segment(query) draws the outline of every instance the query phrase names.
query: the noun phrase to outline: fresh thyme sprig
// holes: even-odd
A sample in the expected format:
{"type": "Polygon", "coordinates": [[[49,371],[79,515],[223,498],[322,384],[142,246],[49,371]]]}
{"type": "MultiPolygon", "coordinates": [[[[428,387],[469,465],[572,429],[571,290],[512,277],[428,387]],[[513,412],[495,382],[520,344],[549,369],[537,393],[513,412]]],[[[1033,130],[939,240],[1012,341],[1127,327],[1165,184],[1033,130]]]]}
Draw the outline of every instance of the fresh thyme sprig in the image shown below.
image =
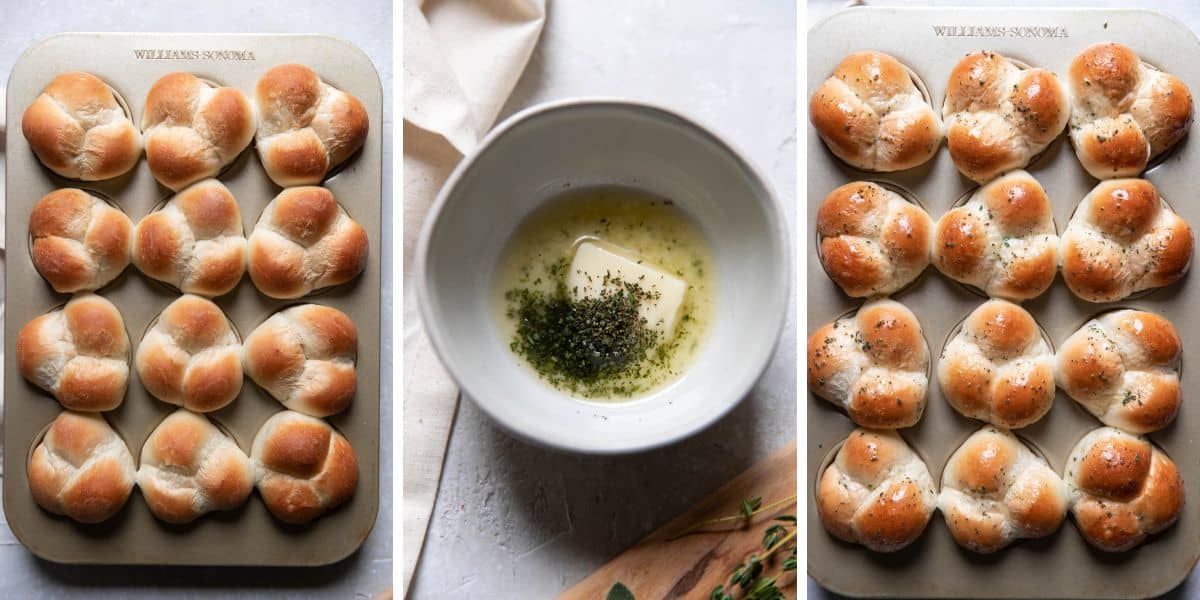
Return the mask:
{"type": "MultiPolygon", "coordinates": [[[[785,572],[797,570],[797,545],[794,541],[797,535],[797,521],[795,515],[782,515],[774,519],[777,523],[767,528],[764,533],[761,545],[764,550],[760,553],[751,553],[744,562],[737,564],[727,585],[717,585],[710,594],[710,600],[735,600],[732,590],[740,588],[743,592],[742,600],[783,600],[785,596],[776,584],[785,572]],[[783,562],[781,569],[773,575],[764,576],[764,572],[769,564],[769,560],[780,548],[790,548],[790,552],[783,562]]],[[[746,514],[747,503],[743,499],[743,514],[746,514]]],[[[794,495],[786,501],[795,500],[794,495]]]]}
{"type": "Polygon", "coordinates": [[[742,521],[740,527],[747,527],[753,516],[766,512],[795,501],[797,496],[793,495],[762,507],[762,497],[757,497],[750,499],[743,497],[740,502],[740,509],[739,514],[719,517],[698,522],[686,528],[677,534],[667,539],[668,542],[678,539],[707,526],[736,521],[742,521]]]}
{"type": "MultiPolygon", "coordinates": [[[[785,573],[797,570],[797,519],[795,515],[787,514],[774,517],[774,523],[764,531],[761,545],[762,551],[752,553],[736,566],[727,583],[716,586],[709,595],[709,600],[737,600],[732,593],[739,588],[743,591],[740,600],[785,600],[786,596],[778,587],[778,582],[785,573]],[[771,562],[771,557],[781,550],[789,551],[778,572],[770,575],[764,575],[771,562]]],[[[795,501],[798,497],[794,495],[764,506],[760,497],[740,499],[738,514],[710,519],[692,525],[666,541],[672,541],[709,525],[741,520],[740,526],[747,527],[754,516],[795,501]]],[[[635,600],[633,594],[624,584],[617,582],[609,590],[605,600],[635,600]]]]}

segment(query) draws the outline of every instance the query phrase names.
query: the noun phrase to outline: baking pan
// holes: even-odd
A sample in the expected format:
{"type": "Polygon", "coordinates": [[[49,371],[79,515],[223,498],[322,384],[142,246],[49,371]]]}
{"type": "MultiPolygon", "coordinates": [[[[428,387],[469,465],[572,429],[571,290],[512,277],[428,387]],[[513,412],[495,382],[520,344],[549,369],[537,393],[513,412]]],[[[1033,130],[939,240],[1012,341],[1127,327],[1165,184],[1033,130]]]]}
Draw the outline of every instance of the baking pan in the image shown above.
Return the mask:
{"type": "MultiPolygon", "coordinates": [[[[925,597],[1144,598],[1166,592],[1184,579],[1200,557],[1200,409],[1193,391],[1200,387],[1200,369],[1183,369],[1184,403],[1173,426],[1149,436],[1174,459],[1185,481],[1187,502],[1178,524],[1129,553],[1109,554],[1090,549],[1069,517],[1058,532],[1046,539],[1021,541],[993,555],[979,555],[960,548],[953,542],[940,511],[935,513],[920,540],[895,554],[877,554],[832,538],[821,525],[813,502],[808,505],[808,573],[826,588],[850,596],[925,597]]],[[[951,69],[966,53],[987,49],[1051,71],[1063,78],[1070,60],[1088,44],[1113,40],[1130,46],[1145,60],[1182,78],[1196,96],[1200,91],[1200,43],[1184,25],[1165,15],[1139,10],[1064,9],[854,8],[830,17],[810,30],[807,99],[847,53],[870,49],[888,52],[912,68],[925,81],[939,115],[951,69]]],[[[1194,272],[1176,284],[1129,301],[1092,305],[1074,297],[1059,277],[1045,294],[1024,304],[1058,346],[1090,316],[1117,307],[1133,307],[1166,315],[1180,331],[1185,364],[1200,354],[1200,320],[1190,308],[1200,307],[1200,282],[1194,272]]],[[[958,174],[944,146],[928,164],[896,175],[856,172],[836,159],[809,126],[805,132],[809,154],[807,204],[810,245],[818,206],[829,191],[846,182],[862,179],[890,181],[914,193],[935,220],[975,184],[958,174]]],[[[918,315],[935,362],[950,331],[984,299],[930,267],[916,282],[893,297],[918,315]]],[[[955,448],[982,423],[959,416],[945,401],[935,380],[931,380],[927,408],[920,423],[899,433],[922,455],[940,486],[941,469],[955,448]]],[[[1060,234],[1077,203],[1098,183],[1079,164],[1065,133],[1027,169],[1047,190],[1060,234]]],[[[1089,430],[1102,425],[1059,390],[1050,413],[1038,423],[1016,432],[1040,451],[1059,474],[1072,447],[1089,430]]],[[[1196,201],[1195,180],[1200,168],[1200,146],[1193,135],[1145,175],[1194,229],[1200,228],[1200,202],[1196,201]]],[[[807,484],[814,485],[827,456],[855,426],[828,402],[807,394],[807,484]]],[[[809,332],[862,302],[844,295],[826,276],[814,250],[807,255],[809,332]]]]}
{"type": "MultiPolygon", "coordinates": [[[[4,513],[13,532],[35,555],[60,563],[313,566],[339,561],[360,546],[376,520],[379,488],[379,407],[382,94],[377,72],[365,54],[349,42],[318,35],[86,34],[72,33],[52,37],[30,47],[15,64],[7,87],[7,239],[4,436],[4,513]],[[219,84],[237,87],[251,98],[257,78],[270,67],[287,61],[307,64],[333,85],[359,97],[368,111],[371,126],[363,149],[325,183],[352,216],[367,229],[371,249],[365,271],[353,282],[301,300],[277,301],[258,293],[247,275],[232,292],[216,300],[244,337],[276,310],[303,301],[329,305],[349,314],[358,329],[358,389],[349,410],[328,420],[347,437],[356,452],[361,478],[351,501],[306,526],[288,526],[272,518],[256,493],[238,511],[211,513],[186,526],[169,525],[154,519],[136,488],[122,512],[102,524],[85,526],[39,509],[27,489],[26,464],[30,447],[61,409],[56,400],[20,377],[12,352],[19,329],[32,318],[64,303],[69,296],[55,293],[35,270],[29,255],[27,225],[32,206],[47,192],[60,187],[80,187],[107,196],[136,222],[171,194],[155,182],[143,158],[131,173],[104,182],[76,182],[59,178],[39,163],[20,131],[22,111],[54,76],[66,70],[82,69],[101,77],[123,97],[138,125],[149,86],[168,72],[186,71],[219,84]]],[[[148,324],[179,293],[146,277],[131,265],[118,279],[98,292],[119,307],[135,350],[148,324]]],[[[123,405],[105,415],[138,459],[143,443],[160,421],[177,408],[149,396],[133,371],[123,405]]],[[[252,147],[218,177],[232,191],[240,206],[247,236],[266,204],[281,190],[268,179],[252,147]]],[[[247,452],[260,425],[283,407],[246,377],[240,397],[224,409],[210,414],[247,452]]]]}

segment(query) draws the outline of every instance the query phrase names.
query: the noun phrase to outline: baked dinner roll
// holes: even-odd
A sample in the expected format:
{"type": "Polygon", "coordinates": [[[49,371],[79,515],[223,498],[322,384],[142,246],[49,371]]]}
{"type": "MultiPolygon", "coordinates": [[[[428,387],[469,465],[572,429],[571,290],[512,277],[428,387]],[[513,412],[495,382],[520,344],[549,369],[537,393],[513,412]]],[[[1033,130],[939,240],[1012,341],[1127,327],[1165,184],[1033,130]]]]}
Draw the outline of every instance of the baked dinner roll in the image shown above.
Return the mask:
{"type": "Polygon", "coordinates": [[[238,445],[203,416],[181,409],[165,418],[152,432],[142,448],[137,481],[148,507],[158,519],[172,523],[187,523],[211,511],[234,509],[241,505],[254,489],[255,471],[251,461],[238,445]]]}
{"type": "Polygon", "coordinates": [[[871,430],[859,428],[851,433],[821,476],[816,497],[818,515],[828,532],[839,539],[864,546],[876,552],[895,552],[914,542],[924,530],[936,506],[937,494],[934,482],[925,464],[894,430],[871,430]]]}
{"type": "Polygon", "coordinates": [[[244,370],[253,380],[287,408],[312,416],[322,417],[341,412],[350,404],[356,388],[356,372],[357,336],[356,327],[347,315],[334,308],[313,304],[303,304],[275,313],[253,331],[244,341],[244,370]]]}
{"type": "Polygon", "coordinates": [[[128,383],[130,344],[121,313],[105,298],[91,294],[78,294],[62,307],[34,318],[23,327],[17,336],[15,352],[19,370],[24,378],[52,395],[67,409],[91,412],[113,410],[122,403],[128,383]]]}
{"type": "Polygon", "coordinates": [[[358,479],[358,467],[354,451],[347,440],[324,421],[292,411],[284,411],[274,415],[264,423],[255,437],[251,455],[258,469],[257,487],[267,508],[277,518],[288,523],[307,523],[345,502],[353,495],[358,479]]]}
{"type": "Polygon", "coordinates": [[[1071,494],[1071,511],[1081,533],[1088,542],[1097,548],[1110,552],[1127,551],[1143,542],[1147,536],[1159,533],[1174,524],[1180,515],[1185,501],[1183,481],[1173,461],[1146,439],[1108,426],[1090,431],[1073,449],[1067,462],[1064,477],[1071,494]]]}
{"type": "Polygon", "coordinates": [[[1088,47],[1073,59],[1068,69],[1068,80],[1073,108],[1071,120],[1071,139],[1082,166],[1093,176],[1099,179],[1137,176],[1145,170],[1149,162],[1179,142],[1187,134],[1193,119],[1193,102],[1189,89],[1179,78],[1151,67],[1142,61],[1132,49],[1118,43],[1098,43],[1088,47]]]}
{"type": "Polygon", "coordinates": [[[915,280],[929,263],[931,243],[932,220],[922,208],[907,201],[898,194],[873,183],[859,181],[838,187],[825,198],[818,210],[816,228],[820,249],[820,258],[827,274],[847,294],[854,297],[891,294],[915,280]]]}
{"type": "Polygon", "coordinates": [[[1043,68],[1022,68],[1000,54],[985,51],[968,54],[954,68],[949,79],[943,111],[948,149],[955,165],[964,176],[982,184],[1009,170],[1024,168],[1064,130],[1070,117],[1070,106],[1065,89],[1053,73],[1043,68]]]}
{"type": "Polygon", "coordinates": [[[114,516],[125,504],[135,483],[135,466],[130,452],[121,438],[99,414],[64,411],[55,418],[30,456],[27,468],[28,484],[35,501],[45,510],[84,523],[97,523],[114,516]]]}
{"type": "Polygon", "coordinates": [[[958,544],[974,552],[987,553],[998,551],[1018,539],[1046,537],[1057,530],[1066,516],[1069,498],[1067,486],[1043,458],[1035,454],[1011,432],[985,425],[969,437],[951,456],[944,469],[938,503],[953,537],[958,544]]]}
{"type": "Polygon", "coordinates": [[[954,409],[965,416],[1010,429],[1024,427],[1041,419],[1051,408],[1055,392],[1053,353],[1032,316],[1018,305],[1002,300],[989,300],[967,315],[958,332],[947,343],[938,362],[938,381],[945,398],[954,409]]]}
{"type": "Polygon", "coordinates": [[[942,141],[942,126],[933,108],[914,83],[913,76],[907,68],[895,58],[882,52],[868,51],[850,54],[836,67],[832,75],[817,88],[810,100],[810,119],[818,134],[833,154],[853,167],[867,171],[888,172],[913,168],[926,162],[934,156],[942,141]]]}
{"type": "Polygon", "coordinates": [[[1168,285],[1182,278],[1190,266],[1194,241],[1191,227],[1162,200],[1152,183],[1140,179],[1102,181],[1081,201],[1061,238],[1060,252],[1064,282],[1075,295],[1090,302],[1114,302],[1141,291],[1168,285]]]}
{"type": "Polygon", "coordinates": [[[951,209],[937,221],[933,246],[933,263],[941,272],[952,279],[979,289],[989,296],[1019,301],[1039,296],[1049,288],[1057,272],[1059,239],[1056,234],[1051,202],[1040,184],[1027,172],[1019,170],[1000,177],[976,190],[963,205],[951,209]]]}
{"type": "Polygon", "coordinates": [[[133,263],[148,277],[167,283],[184,292],[213,297],[230,292],[241,280],[246,268],[246,244],[238,203],[228,189],[219,181],[211,179],[194,184],[175,195],[160,209],[145,216],[137,225],[132,248],[133,263]]]}
{"type": "Polygon", "coordinates": [[[328,172],[346,160],[364,145],[369,125],[366,110],[357,98],[324,82],[315,72],[303,65],[285,64],[271,68],[258,80],[255,92],[260,121],[256,136],[258,153],[268,176],[281,187],[316,184],[322,181],[328,172]]]}
{"type": "Polygon", "coordinates": [[[286,188],[267,205],[249,238],[248,268],[251,279],[260,292],[272,298],[298,298],[318,289],[346,283],[365,269],[369,241],[365,230],[345,212],[329,190],[321,187],[286,188]]]}
{"type": "Polygon", "coordinates": [[[58,293],[67,293],[96,290],[113,281],[129,264],[133,224],[125,213],[83,190],[69,188],[52,191],[37,202],[31,212],[29,222],[32,262],[38,271],[58,293]]]}
{"type": "Polygon", "coordinates": [[[236,398],[242,386],[241,344],[230,322],[218,306],[210,301],[194,295],[184,295],[171,303],[158,315],[144,335],[135,355],[135,363],[139,378],[149,393],[162,401],[198,412],[211,412],[226,406],[236,398]]]}
{"type": "Polygon", "coordinates": [[[1108,312],[1087,322],[1061,345],[1055,359],[1057,385],[1106,425],[1137,433],[1146,433],[1162,429],[1176,417],[1181,401],[1180,377],[1181,341],[1172,323],[1162,316],[1148,312],[1127,309],[1108,312]]]}
{"type": "Polygon", "coordinates": [[[145,138],[147,162],[152,174],[162,185],[177,191],[197,181],[216,176],[222,168],[234,161],[255,136],[256,120],[254,110],[246,96],[236,88],[219,86],[202,80],[189,73],[175,72],[164,76],[154,83],[147,95],[142,121],[142,128],[145,138]]]}
{"type": "Polygon", "coordinates": [[[65,178],[88,181],[110,179],[126,173],[135,166],[142,151],[142,136],[118,101],[115,93],[105,82],[88,73],[73,71],[58,75],[26,109],[21,122],[22,132],[41,163],[55,173],[65,178]]]}
{"type": "Polygon", "coordinates": [[[920,324],[914,314],[898,302],[887,299],[866,302],[858,311],[819,328],[808,340],[808,387],[818,396],[844,409],[855,423],[864,427],[893,429],[912,426],[918,422],[925,408],[928,379],[929,353],[920,324]]]}

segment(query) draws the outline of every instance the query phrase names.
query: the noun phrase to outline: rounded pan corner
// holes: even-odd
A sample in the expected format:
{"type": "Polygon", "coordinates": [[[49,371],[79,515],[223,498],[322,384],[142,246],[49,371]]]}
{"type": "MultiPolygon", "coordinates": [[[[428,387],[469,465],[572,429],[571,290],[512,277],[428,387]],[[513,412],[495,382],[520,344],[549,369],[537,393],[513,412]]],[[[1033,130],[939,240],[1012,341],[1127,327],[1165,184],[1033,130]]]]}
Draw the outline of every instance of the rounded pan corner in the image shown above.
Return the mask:
{"type": "Polygon", "coordinates": [[[349,558],[361,549],[373,531],[378,518],[378,513],[379,505],[377,497],[372,506],[370,522],[365,530],[357,540],[343,549],[338,549],[326,557],[323,557],[313,562],[301,563],[280,566],[303,567],[315,568],[326,567],[339,563],[349,558]]]}
{"type": "MultiPolygon", "coordinates": [[[[1150,598],[1157,598],[1163,596],[1183,585],[1187,579],[1197,567],[1200,562],[1200,550],[1197,554],[1187,568],[1180,571],[1176,577],[1161,580],[1162,586],[1154,587],[1146,593],[1145,597],[1150,598]]],[[[1157,11],[1148,11],[1152,13],[1157,11]]]]}
{"type": "Polygon", "coordinates": [[[814,570],[813,564],[809,563],[806,571],[808,576],[814,580],[823,590],[842,596],[852,598],[870,598],[871,596],[858,594],[845,589],[840,589],[828,579],[823,577],[818,571],[814,570]]]}
{"type": "Polygon", "coordinates": [[[6,522],[9,529],[22,546],[38,558],[52,562],[61,563],[66,562],[44,552],[44,549],[30,543],[26,538],[20,524],[19,520],[13,521],[8,519],[7,515],[12,514],[10,510],[10,501],[11,493],[8,485],[3,485],[2,502],[6,522]]]}
{"type": "Polygon", "coordinates": [[[1115,10],[1123,12],[1143,13],[1165,21],[1178,30],[1185,33],[1188,38],[1200,46],[1200,37],[1186,24],[1178,18],[1170,13],[1160,9],[1141,6],[1132,6],[1115,10]]]}
{"type": "Polygon", "coordinates": [[[317,33],[305,34],[310,37],[326,39],[349,49],[353,52],[358,54],[370,68],[376,88],[382,99],[383,93],[381,79],[379,75],[378,70],[370,56],[358,45],[344,38],[331,34],[317,33]]]}
{"type": "Polygon", "coordinates": [[[888,7],[872,7],[864,4],[862,5],[851,5],[843,6],[831,14],[827,15],[808,28],[806,35],[811,36],[817,33],[819,29],[826,27],[830,22],[843,17],[857,10],[864,9],[869,10],[878,8],[882,9],[888,7]]]}

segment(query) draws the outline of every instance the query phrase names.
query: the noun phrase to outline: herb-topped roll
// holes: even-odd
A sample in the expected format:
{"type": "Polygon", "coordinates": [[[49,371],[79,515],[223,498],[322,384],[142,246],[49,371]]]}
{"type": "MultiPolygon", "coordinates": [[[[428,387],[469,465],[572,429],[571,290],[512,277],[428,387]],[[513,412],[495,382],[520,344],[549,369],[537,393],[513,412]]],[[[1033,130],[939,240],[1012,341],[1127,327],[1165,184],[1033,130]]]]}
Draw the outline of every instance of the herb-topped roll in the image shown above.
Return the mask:
{"type": "Polygon", "coordinates": [[[1040,457],[1009,431],[989,426],[985,426],[970,436],[951,456],[943,473],[938,505],[956,542],[967,549],[981,553],[996,552],[1019,539],[1045,537],[1057,530],[1065,518],[1068,506],[1068,488],[1057,473],[1040,457]]]}
{"type": "Polygon", "coordinates": [[[877,428],[901,428],[916,425],[925,409],[928,383],[929,351],[918,319],[906,306],[888,299],[868,301],[854,314],[839,319],[816,330],[808,340],[808,385],[814,394],[845,410],[851,419],[859,426],[877,428]]]}
{"type": "Polygon", "coordinates": [[[1110,42],[1090,45],[1073,59],[1068,70],[1068,79],[1073,106],[1070,137],[1079,161],[1089,174],[1099,179],[1131,177],[1141,174],[1152,160],[1164,153],[1184,138],[1190,129],[1194,115],[1193,99],[1188,88],[1178,77],[1148,65],[1130,47],[1110,42]]]}
{"type": "Polygon", "coordinates": [[[1090,302],[1115,302],[1138,292],[1168,285],[1182,278],[1189,269],[1194,245],[1193,233],[1189,225],[1165,203],[1153,184],[1143,179],[1118,179],[1101,182],[1081,201],[1061,238],[1060,252],[1064,282],[1075,295],[1090,302]]]}
{"type": "Polygon", "coordinates": [[[920,206],[907,201],[897,193],[872,182],[859,181],[843,185],[832,191],[824,200],[818,210],[816,226],[821,262],[827,274],[848,296],[857,297],[892,294],[914,281],[929,264],[933,226],[931,218],[920,206]]]}
{"type": "Polygon", "coordinates": [[[913,74],[896,58],[878,51],[866,51],[851,54],[844,58],[829,78],[819,86],[810,99],[810,118],[815,130],[832,153],[853,167],[867,171],[888,172],[909,169],[925,163],[935,155],[942,141],[943,129],[936,112],[915,84],[913,74]]]}
{"type": "Polygon", "coordinates": [[[1127,551],[1141,543],[1149,536],[1163,531],[1175,523],[1181,515],[1185,499],[1184,483],[1174,462],[1148,440],[1110,427],[1101,427],[1082,437],[1067,460],[1064,478],[1071,493],[1071,511],[1081,534],[1094,547],[1110,552],[1127,551]]]}
{"type": "Polygon", "coordinates": [[[844,541],[862,545],[875,552],[894,552],[906,547],[921,536],[937,504],[936,485],[923,461],[895,431],[856,429],[845,440],[833,461],[821,475],[816,495],[817,510],[822,523],[830,534],[844,541]]]}
{"type": "Polygon", "coordinates": [[[1051,408],[1055,393],[1053,355],[1032,315],[1016,304],[1001,300],[991,300],[978,307],[966,317],[959,332],[947,342],[937,366],[940,387],[948,403],[961,414],[1009,429],[1028,426],[1042,418],[1051,408]]]}
{"type": "Polygon", "coordinates": [[[1088,321],[1062,344],[1056,356],[1056,379],[1059,387],[1105,424],[1136,433],[1147,433],[1161,429],[1173,421],[1179,409],[1182,393],[1179,374],[1182,345],[1175,327],[1165,317],[1149,312],[1128,309],[1110,312],[1088,321]]]}
{"type": "Polygon", "coordinates": [[[990,297],[1002,298],[1018,302],[1038,296],[1049,288],[1057,273],[1059,239],[1056,234],[1051,202],[1040,184],[1028,172],[1015,170],[977,189],[963,205],[951,209],[937,221],[933,246],[933,263],[940,272],[957,281],[978,288],[990,297]]]}
{"type": "Polygon", "coordinates": [[[969,54],[956,64],[949,79],[942,113],[946,123],[947,144],[954,164],[963,175],[977,182],[986,182],[1010,170],[1024,168],[1057,137],[1062,133],[1068,122],[1071,110],[1064,86],[1051,71],[1041,68],[1026,68],[995,52],[981,51],[969,54]]]}

